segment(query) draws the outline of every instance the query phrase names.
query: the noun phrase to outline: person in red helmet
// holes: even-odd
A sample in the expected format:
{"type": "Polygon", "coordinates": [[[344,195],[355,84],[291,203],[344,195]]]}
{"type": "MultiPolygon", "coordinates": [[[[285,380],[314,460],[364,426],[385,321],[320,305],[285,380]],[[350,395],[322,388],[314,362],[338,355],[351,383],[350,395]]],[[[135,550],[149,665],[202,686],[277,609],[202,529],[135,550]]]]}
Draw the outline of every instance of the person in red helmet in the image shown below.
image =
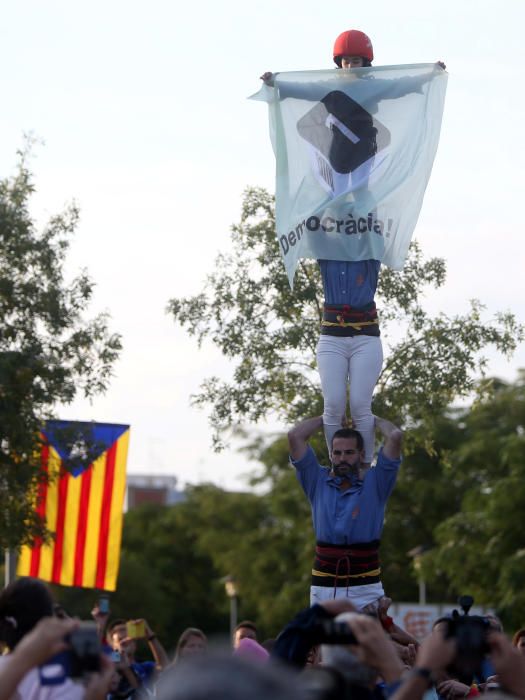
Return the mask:
{"type": "MultiPolygon", "coordinates": [[[[321,333],[317,348],[317,360],[324,402],[323,423],[326,442],[330,456],[333,436],[345,422],[348,387],[351,419],[354,427],[363,436],[364,444],[363,475],[372,460],[375,440],[372,407],[372,396],[382,368],[383,354],[375,298],[381,263],[375,259],[356,261],[322,260],[318,261],[321,271],[325,301],[321,333]]],[[[333,50],[333,59],[338,69],[351,70],[370,67],[374,58],[373,46],[369,36],[360,30],[352,29],[343,32],[336,38],[333,50]]],[[[365,161],[359,171],[359,180],[354,185],[354,198],[368,198],[369,205],[373,210],[375,204],[368,190],[368,176],[377,151],[376,134],[372,116],[368,113],[369,121],[362,121],[360,139],[365,161]]],[[[279,89],[279,98],[294,97],[318,101],[326,92],[322,83],[303,84],[295,85],[287,84],[279,89]]],[[[428,76],[400,78],[396,82],[396,95],[414,92],[421,92],[421,85],[433,76],[431,71],[428,76]]],[[[341,139],[340,124],[330,125],[333,134],[330,148],[337,150],[341,139]]],[[[374,79],[376,86],[382,81],[362,70],[355,73],[355,80],[374,79]]],[[[266,84],[273,86],[275,74],[267,72],[260,77],[266,84]]],[[[444,69],[445,65],[438,61],[437,66],[444,69]]],[[[352,179],[354,174],[350,173],[347,178],[352,179]]]]}
{"type": "Polygon", "coordinates": [[[348,30],[340,34],[336,39],[334,44],[333,57],[334,61],[338,67],[346,69],[360,67],[366,67],[371,66],[374,57],[373,52],[373,47],[370,39],[365,33],[358,30],[348,30]]]}

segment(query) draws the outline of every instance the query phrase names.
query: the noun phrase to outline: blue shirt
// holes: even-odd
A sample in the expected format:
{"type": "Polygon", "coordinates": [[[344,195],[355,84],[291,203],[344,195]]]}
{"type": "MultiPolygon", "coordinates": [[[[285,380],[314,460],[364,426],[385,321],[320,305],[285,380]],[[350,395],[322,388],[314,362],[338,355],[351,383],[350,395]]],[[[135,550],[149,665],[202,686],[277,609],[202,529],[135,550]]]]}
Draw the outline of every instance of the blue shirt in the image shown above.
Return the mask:
{"type": "Polygon", "coordinates": [[[363,481],[356,480],[349,489],[341,490],[338,486],[342,479],[330,475],[329,470],[320,465],[312,448],[308,446],[305,456],[296,461],[290,460],[296,469],[297,477],[311,505],[314,530],[317,541],[338,545],[370,542],[374,540],[379,540],[383,529],[384,517],[386,503],[394,487],[401,459],[392,460],[385,457],[381,447],[376,465],[368,470],[363,481]]]}
{"type": "Polygon", "coordinates": [[[156,663],[149,661],[144,662],[134,662],[130,664],[131,668],[136,676],[140,681],[142,685],[146,685],[152,679],[156,669],[156,663]]]}
{"type": "Polygon", "coordinates": [[[370,259],[362,261],[347,261],[319,260],[325,299],[325,304],[346,305],[354,307],[362,307],[373,302],[377,286],[380,267],[381,263],[377,260],[370,259]]]}

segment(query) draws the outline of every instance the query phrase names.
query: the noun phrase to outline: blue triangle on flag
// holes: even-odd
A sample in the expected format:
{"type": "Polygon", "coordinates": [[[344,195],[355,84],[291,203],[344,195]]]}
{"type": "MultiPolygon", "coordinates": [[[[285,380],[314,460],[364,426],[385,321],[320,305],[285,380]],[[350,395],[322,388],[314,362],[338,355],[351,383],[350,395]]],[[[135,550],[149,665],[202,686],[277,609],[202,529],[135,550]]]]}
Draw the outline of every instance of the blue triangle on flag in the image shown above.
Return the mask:
{"type": "Polygon", "coordinates": [[[56,451],[60,457],[66,470],[77,476],[84,471],[106,451],[129,429],[129,425],[90,422],[47,420],[42,432],[49,443],[56,451]]]}

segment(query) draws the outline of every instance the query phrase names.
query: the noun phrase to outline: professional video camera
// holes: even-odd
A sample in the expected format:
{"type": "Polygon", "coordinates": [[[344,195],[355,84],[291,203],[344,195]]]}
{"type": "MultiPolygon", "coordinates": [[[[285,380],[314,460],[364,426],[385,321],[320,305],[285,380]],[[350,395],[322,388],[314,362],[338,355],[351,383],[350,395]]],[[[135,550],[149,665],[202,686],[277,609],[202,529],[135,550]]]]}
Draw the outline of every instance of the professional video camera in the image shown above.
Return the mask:
{"type": "Polygon", "coordinates": [[[457,600],[464,614],[460,614],[457,610],[453,610],[451,619],[446,620],[447,626],[445,637],[456,639],[457,651],[454,661],[447,670],[451,675],[456,677],[465,684],[470,685],[475,677],[482,678],[482,667],[483,659],[490,650],[487,640],[487,633],[490,627],[488,620],[481,616],[468,614],[474,602],[473,596],[463,595],[457,600]]]}

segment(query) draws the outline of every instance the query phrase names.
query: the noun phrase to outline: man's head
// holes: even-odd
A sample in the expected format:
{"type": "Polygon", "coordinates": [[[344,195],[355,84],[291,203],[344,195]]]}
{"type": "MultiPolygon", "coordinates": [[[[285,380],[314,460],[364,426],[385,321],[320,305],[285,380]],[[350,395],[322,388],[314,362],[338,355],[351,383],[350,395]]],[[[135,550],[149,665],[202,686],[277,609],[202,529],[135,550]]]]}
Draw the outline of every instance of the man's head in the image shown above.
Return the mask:
{"type": "Polygon", "coordinates": [[[107,633],[107,637],[109,644],[113,649],[114,651],[125,652],[132,658],[136,650],[136,644],[132,639],[128,639],[126,620],[120,619],[116,619],[108,626],[107,633]]]}
{"type": "Polygon", "coordinates": [[[494,631],[504,633],[503,625],[499,617],[494,613],[488,613],[484,616],[489,625],[490,629],[494,631]]]}
{"type": "Polygon", "coordinates": [[[348,428],[344,428],[337,431],[334,435],[332,441],[332,452],[331,456],[333,473],[337,476],[344,477],[349,477],[358,474],[359,468],[364,457],[364,444],[362,436],[358,431],[348,428]]]}
{"type": "Polygon", "coordinates": [[[237,625],[234,631],[233,638],[233,646],[235,650],[242,639],[247,638],[257,641],[257,630],[256,625],[252,622],[248,620],[244,620],[237,625]]]}
{"type": "Polygon", "coordinates": [[[53,616],[53,600],[49,589],[42,581],[28,577],[22,577],[9,584],[0,594],[0,642],[4,642],[12,651],[21,639],[34,628],[41,618],[53,616]]]}
{"type": "Polygon", "coordinates": [[[358,30],[349,30],[340,34],[337,38],[334,44],[333,57],[334,61],[339,68],[347,69],[357,67],[370,66],[374,57],[372,44],[370,38],[365,34],[358,30]]]}

